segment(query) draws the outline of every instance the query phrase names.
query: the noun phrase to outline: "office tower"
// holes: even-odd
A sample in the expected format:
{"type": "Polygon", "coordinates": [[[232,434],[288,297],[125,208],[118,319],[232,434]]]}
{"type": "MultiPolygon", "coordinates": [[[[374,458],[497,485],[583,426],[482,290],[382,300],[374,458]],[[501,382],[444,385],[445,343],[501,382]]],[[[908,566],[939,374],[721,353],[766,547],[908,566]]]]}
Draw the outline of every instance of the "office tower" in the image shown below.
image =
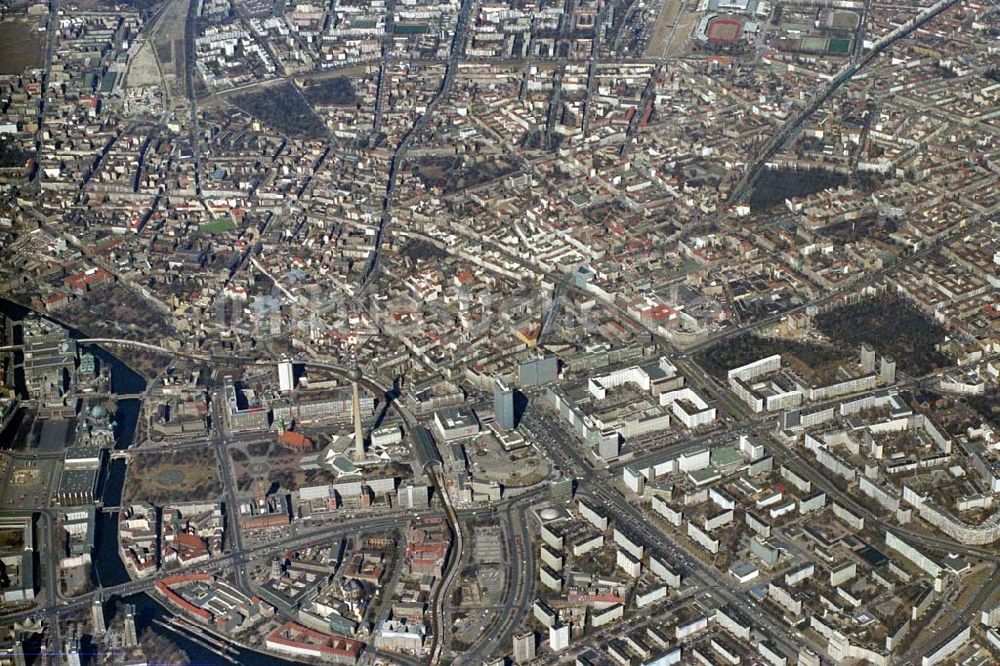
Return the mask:
{"type": "Polygon", "coordinates": [[[550,497],[553,501],[560,502],[567,502],[573,499],[574,480],[570,478],[555,481],[550,484],[550,497]]]}
{"type": "Polygon", "coordinates": [[[880,374],[883,381],[886,385],[893,385],[896,381],[896,364],[892,358],[885,356],[881,357],[880,370],[880,374]]]}
{"type": "Polygon", "coordinates": [[[525,360],[518,364],[518,382],[522,388],[527,387],[539,386],[556,381],[558,377],[558,359],[554,356],[550,355],[542,358],[525,360]]]}
{"type": "Polygon", "coordinates": [[[559,623],[549,628],[549,641],[550,647],[555,653],[563,650],[569,646],[570,638],[570,625],[565,623],[559,623]]]}
{"type": "Polygon", "coordinates": [[[352,406],[355,436],[355,447],[354,458],[356,462],[365,461],[364,436],[360,406],[359,383],[362,377],[361,368],[355,367],[350,371],[350,376],[352,384],[352,406]]]}
{"type": "Polygon", "coordinates": [[[528,662],[535,658],[535,633],[531,631],[521,634],[513,636],[513,658],[514,662],[520,664],[528,662]]]}
{"type": "Polygon", "coordinates": [[[278,363],[278,367],[279,387],[281,392],[289,392],[293,390],[295,385],[294,376],[294,365],[289,361],[285,360],[278,363]]]}
{"type": "Polygon", "coordinates": [[[20,638],[15,638],[13,649],[13,654],[14,666],[26,666],[26,661],[24,651],[23,644],[20,638]]]}
{"type": "Polygon", "coordinates": [[[865,374],[874,372],[875,368],[876,355],[874,349],[865,343],[862,343],[860,349],[860,363],[863,371],[865,374]]]}
{"type": "Polygon", "coordinates": [[[135,606],[130,604],[124,606],[125,614],[125,643],[126,647],[136,647],[138,644],[137,632],[135,622],[135,606]]]}
{"type": "Polygon", "coordinates": [[[595,447],[597,455],[603,460],[610,460],[616,458],[620,453],[620,434],[616,431],[603,436],[596,442],[595,447]]]}
{"type": "Polygon", "coordinates": [[[496,378],[494,385],[493,393],[494,399],[494,412],[496,421],[499,426],[505,430],[513,430],[515,426],[514,407],[514,396],[513,391],[502,379],[496,378]]]}
{"type": "Polygon", "coordinates": [[[429,487],[424,485],[416,486],[410,486],[402,487],[398,492],[398,502],[401,507],[409,509],[426,509],[429,505],[429,487]]]}
{"type": "Polygon", "coordinates": [[[101,635],[106,632],[105,615],[104,617],[103,604],[99,598],[95,598],[92,605],[92,618],[94,635],[101,635]]]}
{"type": "Polygon", "coordinates": [[[74,636],[66,639],[65,652],[66,662],[67,666],[81,666],[79,639],[74,636]]]}

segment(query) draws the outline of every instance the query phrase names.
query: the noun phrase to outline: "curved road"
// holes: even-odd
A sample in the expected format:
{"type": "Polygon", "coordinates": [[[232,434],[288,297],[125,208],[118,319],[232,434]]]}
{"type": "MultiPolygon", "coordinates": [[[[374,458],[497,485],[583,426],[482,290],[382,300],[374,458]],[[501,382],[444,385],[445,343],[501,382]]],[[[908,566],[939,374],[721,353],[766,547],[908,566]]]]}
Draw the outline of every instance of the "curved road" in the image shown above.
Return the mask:
{"type": "Polygon", "coordinates": [[[534,591],[535,571],[534,552],[531,547],[531,539],[527,527],[526,511],[528,506],[539,498],[533,495],[520,497],[503,512],[504,519],[502,523],[505,533],[510,566],[508,570],[502,609],[496,612],[478,640],[457,660],[456,664],[467,665],[480,664],[499,650],[506,649],[502,642],[511,640],[514,629],[520,625],[522,619],[529,611],[531,595],[534,591]]]}

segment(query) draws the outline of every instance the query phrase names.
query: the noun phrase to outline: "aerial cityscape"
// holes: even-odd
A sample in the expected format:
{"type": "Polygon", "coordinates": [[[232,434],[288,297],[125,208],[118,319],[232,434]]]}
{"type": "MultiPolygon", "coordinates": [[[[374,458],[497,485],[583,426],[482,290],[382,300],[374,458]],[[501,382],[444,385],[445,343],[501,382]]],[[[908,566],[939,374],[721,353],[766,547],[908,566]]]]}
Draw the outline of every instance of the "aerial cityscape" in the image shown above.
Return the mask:
{"type": "Polygon", "coordinates": [[[1000,2],[980,0],[0,0],[0,666],[248,664],[702,666],[986,666],[1000,664],[1000,2]]]}

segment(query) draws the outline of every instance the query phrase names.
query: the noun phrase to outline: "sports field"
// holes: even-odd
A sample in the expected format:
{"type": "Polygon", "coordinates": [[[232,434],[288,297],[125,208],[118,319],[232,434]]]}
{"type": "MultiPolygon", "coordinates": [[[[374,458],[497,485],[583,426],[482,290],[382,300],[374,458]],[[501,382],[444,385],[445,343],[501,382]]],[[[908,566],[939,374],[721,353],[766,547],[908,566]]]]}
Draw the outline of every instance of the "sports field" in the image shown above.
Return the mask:
{"type": "Polygon", "coordinates": [[[810,36],[802,38],[801,45],[802,50],[812,52],[821,52],[825,50],[828,42],[827,38],[823,37],[810,36]]]}
{"type": "Polygon", "coordinates": [[[831,13],[828,24],[832,28],[839,30],[854,30],[858,25],[860,18],[857,13],[852,11],[840,10],[831,13]]]}
{"type": "Polygon", "coordinates": [[[727,42],[733,42],[738,39],[742,30],[742,24],[738,19],[718,17],[711,20],[706,30],[706,34],[710,41],[722,43],[727,42]]]}
{"type": "Polygon", "coordinates": [[[852,40],[844,38],[831,38],[827,46],[827,50],[829,53],[840,54],[847,54],[850,50],[852,40]]]}

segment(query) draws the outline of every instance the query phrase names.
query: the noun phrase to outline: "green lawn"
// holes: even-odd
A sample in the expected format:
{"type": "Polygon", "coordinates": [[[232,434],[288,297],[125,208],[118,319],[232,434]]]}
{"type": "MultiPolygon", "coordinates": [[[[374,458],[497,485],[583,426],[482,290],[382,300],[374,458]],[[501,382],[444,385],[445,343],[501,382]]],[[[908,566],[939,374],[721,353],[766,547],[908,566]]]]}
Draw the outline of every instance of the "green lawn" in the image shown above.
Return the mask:
{"type": "Polygon", "coordinates": [[[395,34],[408,35],[425,34],[430,31],[430,26],[426,24],[402,24],[395,24],[395,34]]]}
{"type": "Polygon", "coordinates": [[[202,233],[211,234],[221,234],[236,228],[235,224],[232,220],[226,219],[222,219],[201,225],[200,230],[202,233]]]}

